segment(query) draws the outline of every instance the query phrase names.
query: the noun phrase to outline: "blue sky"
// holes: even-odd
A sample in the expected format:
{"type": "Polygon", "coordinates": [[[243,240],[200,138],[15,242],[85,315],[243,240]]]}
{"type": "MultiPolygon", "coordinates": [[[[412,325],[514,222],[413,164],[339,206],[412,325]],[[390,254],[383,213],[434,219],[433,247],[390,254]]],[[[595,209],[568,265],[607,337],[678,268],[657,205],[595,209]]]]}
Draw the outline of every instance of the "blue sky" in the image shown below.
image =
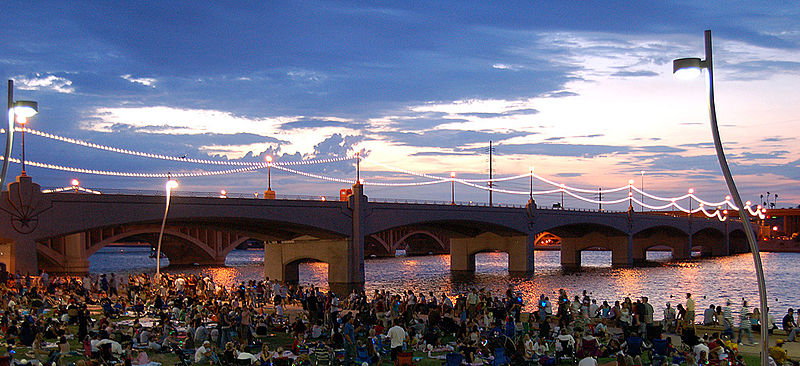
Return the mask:
{"type": "MultiPolygon", "coordinates": [[[[377,162],[431,175],[477,178],[488,175],[487,144],[494,141],[496,176],[522,175],[533,165],[538,174],[558,182],[585,188],[618,187],[645,171],[645,189],[664,196],[683,195],[690,186],[707,200],[719,200],[726,194],[708,127],[704,82],[673,79],[671,59],[703,56],[703,30],[713,29],[717,104],[721,133],[732,169],[745,199],[754,199],[768,191],[779,194],[779,205],[800,204],[800,116],[800,24],[800,6],[796,2],[712,1],[587,3],[583,2],[303,2],[277,1],[243,5],[237,2],[65,2],[11,3],[0,49],[0,75],[16,82],[16,99],[38,100],[41,112],[28,125],[33,129],[119,148],[200,159],[258,161],[271,154],[278,161],[343,157],[360,150],[368,157],[361,165],[366,182],[410,182],[426,179],[395,174],[377,162]]],[[[81,168],[135,172],[186,172],[218,170],[224,167],[155,160],[106,152],[34,136],[26,136],[27,160],[81,168]]],[[[88,188],[162,189],[164,179],[139,179],[78,174],[32,167],[27,170],[43,187],[65,186],[75,176],[88,188]]],[[[263,192],[266,170],[232,175],[181,179],[181,191],[263,192]]],[[[280,194],[333,195],[346,184],[319,181],[273,170],[273,188],[280,194]]],[[[370,197],[449,200],[450,184],[404,188],[367,186],[370,197]]],[[[354,179],[356,169],[351,161],[296,169],[337,178],[354,179]]],[[[486,192],[458,185],[457,200],[486,201],[486,192]]],[[[527,190],[528,181],[498,182],[499,189],[527,190]]],[[[520,204],[528,197],[497,193],[495,201],[520,204]]],[[[539,198],[542,205],[557,201],[556,195],[539,198]]],[[[22,154],[17,137],[14,156],[22,154]]]]}

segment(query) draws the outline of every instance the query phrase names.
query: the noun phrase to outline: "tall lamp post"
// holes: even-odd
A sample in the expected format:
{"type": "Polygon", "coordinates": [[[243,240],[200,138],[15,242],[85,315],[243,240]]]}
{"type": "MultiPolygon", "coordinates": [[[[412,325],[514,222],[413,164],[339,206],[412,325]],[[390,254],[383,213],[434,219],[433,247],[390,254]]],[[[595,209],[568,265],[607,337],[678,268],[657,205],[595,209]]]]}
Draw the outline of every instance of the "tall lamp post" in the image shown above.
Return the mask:
{"type": "Polygon", "coordinates": [[[160,262],[161,246],[164,229],[167,216],[170,204],[171,190],[178,187],[178,182],[170,178],[166,183],[165,187],[166,197],[166,204],[161,226],[160,230],[157,244],[156,263],[156,281],[160,282],[160,262]]]}
{"type": "MultiPolygon", "coordinates": [[[[20,123],[24,125],[28,119],[38,113],[38,103],[34,101],[14,101],[13,90],[13,80],[8,80],[8,123],[6,131],[6,145],[3,164],[0,173],[0,190],[6,186],[6,178],[13,142],[13,135],[15,128],[15,122],[19,117],[20,123]]],[[[24,164],[25,160],[24,151],[24,129],[22,134],[23,142],[22,175],[25,175],[25,168],[24,164]]]]}
{"type": "Polygon", "coordinates": [[[267,183],[268,183],[267,189],[264,193],[264,198],[267,199],[273,199],[277,198],[275,193],[271,188],[271,167],[273,163],[273,158],[271,155],[267,155],[265,159],[266,159],[268,168],[268,179],[267,183]]]}
{"type": "Polygon", "coordinates": [[[738,212],[744,228],[753,257],[758,286],[761,316],[761,350],[760,359],[763,366],[768,366],[768,347],[769,335],[765,328],[769,326],[768,320],[766,287],[763,269],[755,234],[753,230],[726,160],[719,133],[715,108],[713,80],[712,45],[711,30],[705,30],[705,61],[698,58],[681,58],[673,61],[673,72],[678,76],[684,76],[695,77],[700,74],[702,69],[706,69],[708,84],[708,102],[710,123],[717,156],[723,174],[731,196],[738,207],[738,212]]]}
{"type": "Polygon", "coordinates": [[[451,180],[451,205],[455,205],[454,194],[454,185],[456,174],[455,172],[451,172],[450,174],[451,180]]]}
{"type": "Polygon", "coordinates": [[[530,168],[530,200],[533,201],[533,184],[534,168],[532,165],[530,168]]]}

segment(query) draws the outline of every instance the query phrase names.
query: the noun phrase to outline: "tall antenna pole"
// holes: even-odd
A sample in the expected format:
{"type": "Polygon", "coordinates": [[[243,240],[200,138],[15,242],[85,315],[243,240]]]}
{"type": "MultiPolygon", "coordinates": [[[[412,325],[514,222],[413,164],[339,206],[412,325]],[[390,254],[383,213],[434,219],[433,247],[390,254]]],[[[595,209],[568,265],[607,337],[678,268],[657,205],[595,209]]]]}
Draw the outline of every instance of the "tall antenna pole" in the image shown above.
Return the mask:
{"type": "Polygon", "coordinates": [[[493,184],[492,180],[493,176],[492,160],[492,142],[490,139],[489,146],[489,199],[489,206],[491,207],[493,204],[492,196],[493,192],[492,188],[493,184]]]}

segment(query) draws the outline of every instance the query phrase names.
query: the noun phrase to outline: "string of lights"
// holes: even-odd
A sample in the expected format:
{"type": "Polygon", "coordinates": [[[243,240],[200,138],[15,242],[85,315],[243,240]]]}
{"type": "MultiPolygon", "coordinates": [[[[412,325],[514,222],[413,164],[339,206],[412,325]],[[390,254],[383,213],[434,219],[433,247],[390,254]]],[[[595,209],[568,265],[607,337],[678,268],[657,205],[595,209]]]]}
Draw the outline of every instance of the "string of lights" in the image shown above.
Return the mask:
{"type": "MultiPolygon", "coordinates": [[[[22,127],[16,130],[59,141],[102,150],[136,156],[164,160],[199,164],[241,166],[240,168],[210,171],[167,173],[143,173],[100,170],[70,167],[60,165],[30,161],[29,165],[48,169],[87,174],[138,178],[193,177],[226,175],[253,171],[269,167],[274,167],[292,174],[338,183],[351,183],[352,179],[344,179],[300,171],[286,166],[332,163],[344,161],[356,158],[400,173],[430,179],[425,181],[397,183],[393,182],[367,182],[362,179],[362,184],[373,186],[396,187],[424,186],[452,182],[483,190],[519,195],[541,195],[562,193],[584,202],[595,204],[618,204],[626,201],[633,202],[650,209],[661,210],[672,207],[688,214],[702,212],[708,217],[718,217],[721,221],[723,217],[719,207],[723,205],[738,210],[728,197],[719,202],[708,202],[694,195],[691,189],[689,193],[675,197],[661,197],[642,190],[634,186],[630,180],[627,185],[601,191],[607,194],[628,190],[628,197],[612,200],[593,199],[582,196],[578,193],[597,194],[600,190],[578,188],[555,182],[531,172],[512,176],[489,179],[457,179],[453,177],[443,177],[409,170],[374,161],[358,155],[323,159],[314,159],[285,162],[245,162],[197,159],[157,154],[118,148],[66,137],[22,127]],[[504,189],[493,186],[486,186],[477,183],[504,182],[523,178],[530,178],[559,188],[547,190],[528,191],[504,189]],[[652,200],[666,202],[664,205],[654,205],[645,203],[633,197],[633,192],[652,200]],[[678,202],[685,199],[697,201],[698,207],[690,210],[681,206],[678,202]],[[718,207],[714,212],[706,211],[705,206],[718,207]]],[[[766,210],[758,206],[754,211],[749,200],[745,205],[745,210],[752,216],[764,217],[766,210]]],[[[10,162],[19,163],[18,159],[11,158],[10,162]]],[[[65,187],[72,190],[76,187],[65,187]]]]}
{"type": "MultiPolygon", "coordinates": [[[[117,153],[148,158],[188,163],[192,163],[212,165],[250,166],[267,167],[268,163],[264,162],[248,162],[198,159],[181,156],[173,156],[149,153],[138,151],[118,148],[110,146],[93,143],[81,140],[57,135],[24,127],[17,127],[14,131],[23,131],[38,136],[77,145],[117,153]]],[[[271,162],[272,166],[280,166],[303,165],[331,163],[345,161],[353,159],[353,156],[344,156],[344,157],[320,159],[312,159],[296,161],[277,162],[271,162]]],[[[6,132],[3,128],[0,132],[6,132]]]]}
{"type": "Polygon", "coordinates": [[[56,193],[70,191],[75,191],[75,190],[88,193],[95,194],[99,195],[102,192],[81,187],[67,186],[68,187],[63,187],[59,188],[42,190],[41,192],[44,193],[56,193]]]}
{"type": "MultiPolygon", "coordinates": [[[[26,165],[34,166],[47,169],[86,174],[125,177],[138,178],[166,178],[171,177],[175,178],[213,176],[224,175],[246,172],[260,169],[260,167],[246,167],[233,169],[213,171],[191,172],[163,173],[147,173],[125,172],[101,170],[90,169],[70,167],[59,165],[26,160],[26,165]]],[[[8,161],[19,164],[21,160],[11,157],[8,161]]],[[[0,156],[0,162],[5,158],[0,156]]]]}

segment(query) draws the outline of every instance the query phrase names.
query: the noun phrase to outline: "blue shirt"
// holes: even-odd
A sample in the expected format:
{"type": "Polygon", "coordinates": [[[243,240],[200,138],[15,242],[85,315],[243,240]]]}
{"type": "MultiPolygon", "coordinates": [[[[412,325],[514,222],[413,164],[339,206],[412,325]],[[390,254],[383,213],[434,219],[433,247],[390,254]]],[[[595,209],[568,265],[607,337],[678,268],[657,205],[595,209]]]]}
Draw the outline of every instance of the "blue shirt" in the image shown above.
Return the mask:
{"type": "Polygon", "coordinates": [[[354,328],[352,324],[353,323],[347,322],[343,327],[343,334],[345,337],[345,342],[349,344],[353,344],[355,343],[355,339],[354,328]]]}

